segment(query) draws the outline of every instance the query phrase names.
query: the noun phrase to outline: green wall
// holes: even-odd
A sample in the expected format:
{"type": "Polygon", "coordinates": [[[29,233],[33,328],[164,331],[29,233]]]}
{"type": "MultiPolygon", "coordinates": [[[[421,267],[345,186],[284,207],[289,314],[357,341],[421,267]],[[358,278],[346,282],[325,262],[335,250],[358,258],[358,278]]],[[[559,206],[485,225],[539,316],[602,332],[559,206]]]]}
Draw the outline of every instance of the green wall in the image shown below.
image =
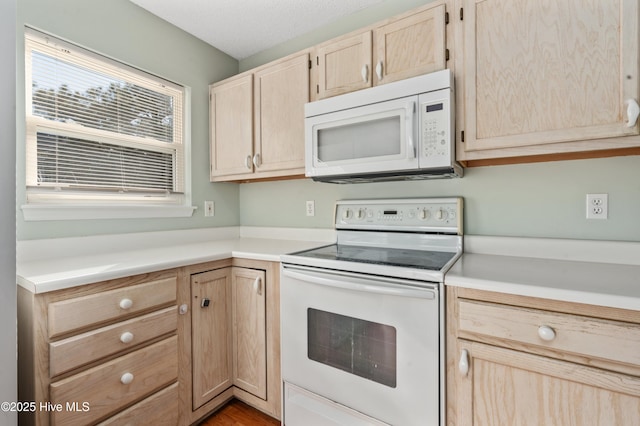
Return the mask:
{"type": "Polygon", "coordinates": [[[279,226],[325,228],[332,226],[333,204],[337,199],[360,198],[462,196],[465,202],[464,232],[469,235],[481,235],[634,241],[640,241],[640,156],[631,156],[603,159],[566,161],[532,164],[470,168],[466,169],[463,179],[341,185],[318,183],[307,179],[291,181],[242,184],[240,189],[241,223],[247,226],[279,226]],[[585,193],[609,193],[609,220],[585,220],[585,193]],[[305,200],[315,200],[316,217],[306,217],[305,211],[305,200]],[[278,203],[272,202],[275,190],[278,194],[278,203]]]}
{"type": "Polygon", "coordinates": [[[208,113],[208,84],[236,74],[238,70],[238,61],[126,0],[19,0],[17,4],[17,46],[19,60],[17,66],[17,240],[101,234],[151,231],[238,225],[239,219],[238,184],[213,184],[209,182],[208,113]],[[191,110],[192,204],[199,207],[191,218],[172,219],[139,219],[24,222],[20,206],[25,203],[24,134],[24,55],[24,28],[25,24],[191,88],[191,110]],[[204,218],[203,200],[214,200],[216,204],[216,216],[204,218]]]}
{"type": "MultiPolygon", "coordinates": [[[[625,157],[473,168],[465,169],[465,178],[452,180],[340,185],[317,183],[307,180],[241,184],[240,189],[240,224],[248,226],[281,226],[326,228],[332,226],[333,205],[338,198],[463,196],[465,200],[465,234],[484,235],[640,241],[640,156],[625,157]],[[609,220],[586,220],[585,193],[609,193],[609,220]],[[305,217],[305,200],[316,200],[316,217],[305,217]],[[277,193],[277,203],[272,202],[277,193]]],[[[240,70],[246,70],[286,55],[421,5],[429,1],[403,0],[387,1],[300,37],[240,61],[240,70]]]]}
{"type": "Polygon", "coordinates": [[[24,108],[24,62],[18,61],[17,107],[18,111],[17,140],[17,234],[19,240],[41,238],[240,225],[332,228],[333,203],[340,198],[435,196],[461,195],[465,198],[465,233],[475,235],[520,236],[640,241],[640,157],[636,156],[467,169],[464,179],[348,185],[325,184],[302,180],[241,184],[213,184],[208,182],[208,84],[372,23],[421,5],[426,0],[388,0],[300,37],[238,62],[125,0],[19,0],[18,5],[17,34],[18,53],[23,51],[23,25],[27,24],[190,87],[192,92],[192,160],[193,204],[199,207],[193,217],[184,219],[90,220],[71,222],[24,222],[19,206],[24,203],[24,121],[20,113],[24,108]],[[609,193],[609,221],[585,220],[585,193],[609,193]],[[202,210],[202,200],[216,201],[216,217],[204,218],[202,210]],[[305,200],[316,200],[316,217],[305,217],[305,200]]]}

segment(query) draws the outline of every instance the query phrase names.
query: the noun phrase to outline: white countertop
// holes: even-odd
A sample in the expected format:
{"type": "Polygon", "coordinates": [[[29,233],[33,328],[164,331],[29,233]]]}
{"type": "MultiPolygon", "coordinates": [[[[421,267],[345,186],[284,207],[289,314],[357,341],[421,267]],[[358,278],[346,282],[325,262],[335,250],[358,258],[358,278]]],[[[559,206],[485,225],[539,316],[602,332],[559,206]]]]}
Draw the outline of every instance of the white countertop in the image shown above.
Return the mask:
{"type": "Polygon", "coordinates": [[[454,286],[519,295],[635,310],[640,310],[640,266],[624,264],[587,262],[583,261],[510,256],[489,254],[465,253],[445,276],[445,285],[454,286]]]}
{"type": "MultiPolygon", "coordinates": [[[[241,237],[238,233],[238,237],[203,241],[179,241],[173,244],[171,239],[164,239],[167,243],[159,244],[157,240],[151,240],[154,244],[139,244],[127,249],[108,250],[104,249],[87,250],[86,254],[76,251],[77,240],[72,248],[67,241],[60,240],[59,244],[66,247],[57,253],[72,253],[72,255],[20,255],[17,264],[17,284],[34,293],[41,293],[128,276],[234,257],[279,262],[280,255],[327,244],[326,240],[259,238],[241,237]]],[[[50,240],[40,244],[51,244],[55,243],[50,240]]]]}
{"type": "MultiPolygon", "coordinates": [[[[18,242],[17,283],[33,293],[41,293],[133,275],[234,257],[279,262],[281,255],[324,245],[335,241],[335,231],[326,229],[229,227],[178,231],[69,238],[18,242]]],[[[473,236],[465,236],[465,253],[444,277],[446,285],[627,309],[640,310],[640,243],[473,236]]]]}

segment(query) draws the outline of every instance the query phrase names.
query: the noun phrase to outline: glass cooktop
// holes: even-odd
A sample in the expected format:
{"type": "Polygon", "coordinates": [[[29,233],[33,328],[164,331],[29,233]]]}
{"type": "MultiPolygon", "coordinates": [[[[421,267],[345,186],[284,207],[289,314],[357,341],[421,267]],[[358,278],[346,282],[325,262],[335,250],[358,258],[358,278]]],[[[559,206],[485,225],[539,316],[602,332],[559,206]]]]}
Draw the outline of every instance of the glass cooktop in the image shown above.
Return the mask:
{"type": "Polygon", "coordinates": [[[295,253],[293,254],[297,256],[329,260],[353,262],[416,268],[437,271],[441,270],[457,254],[453,252],[428,251],[418,250],[387,248],[385,247],[367,247],[347,245],[342,244],[340,245],[336,244],[309,250],[295,253]]]}

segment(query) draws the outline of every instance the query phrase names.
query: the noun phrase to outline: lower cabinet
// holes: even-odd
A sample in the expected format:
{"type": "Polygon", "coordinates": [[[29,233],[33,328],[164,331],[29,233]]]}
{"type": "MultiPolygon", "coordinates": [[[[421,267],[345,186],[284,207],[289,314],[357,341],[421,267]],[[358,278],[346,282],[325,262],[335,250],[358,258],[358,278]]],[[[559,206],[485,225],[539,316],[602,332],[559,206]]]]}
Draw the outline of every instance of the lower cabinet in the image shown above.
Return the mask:
{"type": "Polygon", "coordinates": [[[191,292],[192,354],[193,386],[192,409],[196,410],[232,385],[232,355],[230,350],[232,333],[231,322],[231,282],[230,267],[191,275],[191,292]]]}
{"type": "Polygon", "coordinates": [[[280,419],[282,390],[280,370],[279,263],[234,258],[134,276],[39,294],[18,287],[18,339],[19,401],[28,402],[19,417],[20,425],[125,425],[154,424],[187,426],[198,422],[230,399],[235,397],[276,418],[280,419]]]}
{"type": "Polygon", "coordinates": [[[186,382],[191,382],[190,389],[186,389],[192,410],[184,424],[191,424],[202,418],[231,398],[235,397],[276,418],[280,418],[281,387],[279,345],[279,268],[277,263],[239,259],[234,259],[189,267],[188,279],[190,283],[189,306],[190,314],[181,319],[190,323],[184,325],[190,329],[182,343],[183,355],[190,358],[191,370],[183,373],[186,382]]]}
{"type": "Polygon", "coordinates": [[[18,400],[34,404],[18,414],[20,425],[83,425],[104,424],[133,425],[142,418],[156,424],[153,419],[162,419],[162,424],[178,424],[178,389],[179,351],[177,331],[178,311],[176,304],[178,281],[178,270],[167,270],[40,294],[35,294],[18,287],[18,400]]]}
{"type": "Polygon", "coordinates": [[[449,343],[448,348],[448,425],[638,425],[640,417],[640,356],[637,350],[640,346],[640,312],[622,310],[455,288],[448,288],[449,343]]]}
{"type": "Polygon", "coordinates": [[[231,269],[232,283],[233,353],[233,384],[239,388],[254,395],[259,398],[266,399],[267,391],[266,318],[265,271],[261,270],[235,267],[231,269]]]}

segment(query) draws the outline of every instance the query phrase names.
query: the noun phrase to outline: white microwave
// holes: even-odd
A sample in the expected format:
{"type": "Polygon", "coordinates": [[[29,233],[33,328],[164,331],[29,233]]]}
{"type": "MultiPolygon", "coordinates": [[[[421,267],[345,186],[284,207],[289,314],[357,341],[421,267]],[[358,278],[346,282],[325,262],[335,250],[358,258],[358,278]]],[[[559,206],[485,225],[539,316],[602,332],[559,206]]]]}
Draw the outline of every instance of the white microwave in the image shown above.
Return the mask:
{"type": "Polygon", "coordinates": [[[455,159],[454,114],[454,90],[452,74],[449,69],[432,73],[331,98],[305,104],[305,175],[317,181],[337,183],[349,183],[432,178],[459,177],[463,176],[463,169],[455,159]]]}

